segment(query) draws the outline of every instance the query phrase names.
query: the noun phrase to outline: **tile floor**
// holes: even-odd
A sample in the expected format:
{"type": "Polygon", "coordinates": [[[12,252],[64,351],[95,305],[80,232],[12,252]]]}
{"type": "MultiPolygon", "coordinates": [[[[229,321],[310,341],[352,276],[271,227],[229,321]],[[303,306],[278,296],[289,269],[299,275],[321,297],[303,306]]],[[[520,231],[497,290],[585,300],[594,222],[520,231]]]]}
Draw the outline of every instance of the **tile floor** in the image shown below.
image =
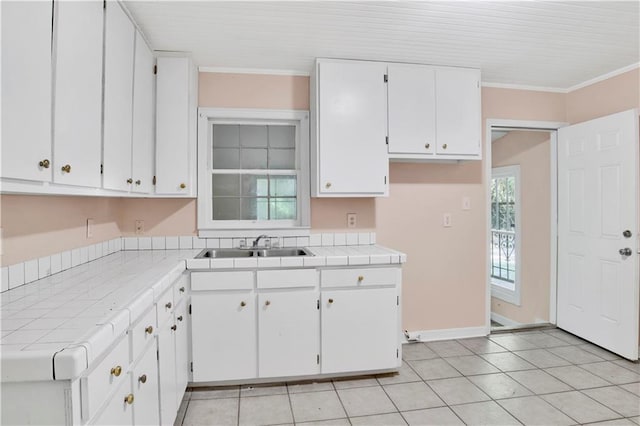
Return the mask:
{"type": "Polygon", "coordinates": [[[363,425],[439,425],[462,424],[505,425],[515,424],[564,425],[593,423],[616,425],[640,425],[640,363],[632,363],[563,331],[551,330],[496,334],[490,337],[403,345],[403,364],[400,373],[311,383],[283,383],[270,385],[188,389],[179,412],[175,425],[278,425],[282,424],[363,425]]]}

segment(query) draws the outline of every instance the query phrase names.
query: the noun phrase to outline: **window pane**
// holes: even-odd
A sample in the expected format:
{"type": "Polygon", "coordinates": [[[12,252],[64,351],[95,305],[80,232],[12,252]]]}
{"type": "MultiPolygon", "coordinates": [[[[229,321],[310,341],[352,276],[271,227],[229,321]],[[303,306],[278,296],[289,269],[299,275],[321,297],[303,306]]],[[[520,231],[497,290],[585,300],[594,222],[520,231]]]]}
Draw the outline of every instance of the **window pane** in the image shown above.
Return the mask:
{"type": "Polygon", "coordinates": [[[246,149],[242,149],[241,154],[241,168],[246,169],[267,169],[267,149],[256,149],[248,148],[246,149]]]}
{"type": "Polygon", "coordinates": [[[295,149],[269,149],[269,169],[288,169],[292,170],[295,169],[295,149]]]}
{"type": "Polygon", "coordinates": [[[214,197],[213,200],[213,220],[235,220],[239,219],[240,215],[240,198],[232,198],[226,197],[222,198],[214,197]]]}
{"type": "Polygon", "coordinates": [[[249,125],[241,125],[240,128],[240,145],[243,147],[258,147],[267,148],[267,126],[249,125]]]}
{"type": "Polygon", "coordinates": [[[244,198],[241,200],[242,208],[242,213],[241,220],[268,220],[268,198],[244,198]]]}
{"type": "Polygon", "coordinates": [[[297,195],[296,188],[296,176],[273,176],[273,174],[270,178],[270,196],[275,197],[282,197],[289,196],[294,197],[297,195]]]}
{"type": "Polygon", "coordinates": [[[269,147],[274,148],[295,148],[295,126],[285,126],[271,125],[268,129],[269,147]]]}
{"type": "Polygon", "coordinates": [[[212,174],[212,189],[214,197],[221,196],[236,196],[236,197],[240,195],[240,175],[236,174],[212,174]]]}
{"type": "Polygon", "coordinates": [[[240,169],[239,156],[239,149],[219,148],[213,148],[213,169],[240,169]]]}
{"type": "Polygon", "coordinates": [[[218,147],[239,147],[239,125],[217,125],[213,125],[213,146],[217,148],[218,147]]]}
{"type": "Polygon", "coordinates": [[[242,196],[268,196],[268,176],[264,175],[242,175],[242,196]]]}
{"type": "Polygon", "coordinates": [[[297,216],[296,203],[296,198],[271,198],[269,208],[270,206],[270,219],[275,220],[281,220],[286,219],[291,220],[295,220],[297,216]]]}

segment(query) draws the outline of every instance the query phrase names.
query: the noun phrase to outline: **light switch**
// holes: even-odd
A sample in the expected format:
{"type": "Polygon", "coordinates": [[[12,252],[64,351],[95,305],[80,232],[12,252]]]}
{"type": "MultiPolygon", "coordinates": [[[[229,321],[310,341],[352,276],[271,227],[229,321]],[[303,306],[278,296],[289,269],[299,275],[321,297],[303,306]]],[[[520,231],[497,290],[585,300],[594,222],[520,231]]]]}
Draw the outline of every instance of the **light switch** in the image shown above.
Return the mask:
{"type": "Polygon", "coordinates": [[[445,213],[443,216],[443,227],[451,227],[452,225],[451,214],[449,213],[445,213]]]}
{"type": "Polygon", "coordinates": [[[355,213],[348,213],[347,216],[347,227],[350,228],[356,228],[357,224],[357,214],[355,213]]]}
{"type": "Polygon", "coordinates": [[[462,209],[465,210],[471,210],[471,201],[470,197],[466,196],[464,196],[462,202],[462,209]]]}

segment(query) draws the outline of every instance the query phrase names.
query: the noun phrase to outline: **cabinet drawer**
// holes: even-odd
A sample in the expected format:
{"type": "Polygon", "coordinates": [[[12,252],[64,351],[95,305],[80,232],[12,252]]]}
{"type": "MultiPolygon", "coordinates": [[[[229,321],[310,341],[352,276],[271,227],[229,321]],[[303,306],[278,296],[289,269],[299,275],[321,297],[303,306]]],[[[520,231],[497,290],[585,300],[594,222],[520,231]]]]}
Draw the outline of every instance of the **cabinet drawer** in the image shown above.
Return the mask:
{"type": "Polygon", "coordinates": [[[86,377],[82,378],[81,384],[82,412],[83,418],[90,419],[97,411],[102,406],[105,399],[112,391],[123,383],[128,380],[129,350],[128,339],[122,338],[119,342],[112,350],[86,377]]]}
{"type": "Polygon", "coordinates": [[[323,270],[321,273],[321,287],[342,287],[376,285],[395,285],[399,283],[399,268],[352,268],[350,269],[337,269],[323,270]]]}
{"type": "Polygon", "coordinates": [[[104,408],[89,424],[92,425],[102,425],[106,426],[125,425],[133,424],[133,409],[132,405],[135,400],[135,395],[132,393],[131,384],[129,373],[127,373],[127,379],[111,397],[104,408]],[[134,399],[131,404],[127,403],[126,398],[130,395],[134,395],[134,399]]]}
{"type": "Polygon", "coordinates": [[[191,289],[194,291],[219,290],[248,290],[253,289],[254,277],[253,279],[254,273],[251,271],[225,271],[221,272],[195,272],[191,273],[191,289]]]}
{"type": "Polygon", "coordinates": [[[171,287],[158,299],[156,307],[157,311],[157,324],[158,326],[162,324],[168,320],[172,316],[175,304],[173,297],[173,288],[171,287]]]}
{"type": "Polygon", "coordinates": [[[137,360],[149,342],[152,342],[154,338],[157,326],[156,321],[156,313],[154,308],[151,308],[129,331],[131,342],[131,353],[132,355],[131,360],[133,361],[137,360]]]}
{"type": "Polygon", "coordinates": [[[317,286],[318,280],[318,272],[314,269],[299,269],[295,270],[280,270],[258,271],[257,274],[257,288],[281,288],[304,287],[313,287],[317,286]]]}
{"type": "Polygon", "coordinates": [[[177,307],[186,297],[186,293],[189,275],[185,274],[179,278],[173,286],[173,295],[174,303],[177,307]]]}

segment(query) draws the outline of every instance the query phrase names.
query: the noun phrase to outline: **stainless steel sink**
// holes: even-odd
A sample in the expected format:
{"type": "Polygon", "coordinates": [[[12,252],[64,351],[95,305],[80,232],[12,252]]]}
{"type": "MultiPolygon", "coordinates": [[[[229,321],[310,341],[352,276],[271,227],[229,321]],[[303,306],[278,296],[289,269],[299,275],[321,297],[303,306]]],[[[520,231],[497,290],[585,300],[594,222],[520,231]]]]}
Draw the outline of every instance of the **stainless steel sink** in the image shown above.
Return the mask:
{"type": "Polygon", "coordinates": [[[236,258],[259,257],[283,257],[306,256],[314,256],[306,248],[280,248],[258,249],[254,249],[250,248],[246,249],[236,248],[231,248],[229,249],[205,249],[196,256],[196,259],[203,258],[236,258]]]}

